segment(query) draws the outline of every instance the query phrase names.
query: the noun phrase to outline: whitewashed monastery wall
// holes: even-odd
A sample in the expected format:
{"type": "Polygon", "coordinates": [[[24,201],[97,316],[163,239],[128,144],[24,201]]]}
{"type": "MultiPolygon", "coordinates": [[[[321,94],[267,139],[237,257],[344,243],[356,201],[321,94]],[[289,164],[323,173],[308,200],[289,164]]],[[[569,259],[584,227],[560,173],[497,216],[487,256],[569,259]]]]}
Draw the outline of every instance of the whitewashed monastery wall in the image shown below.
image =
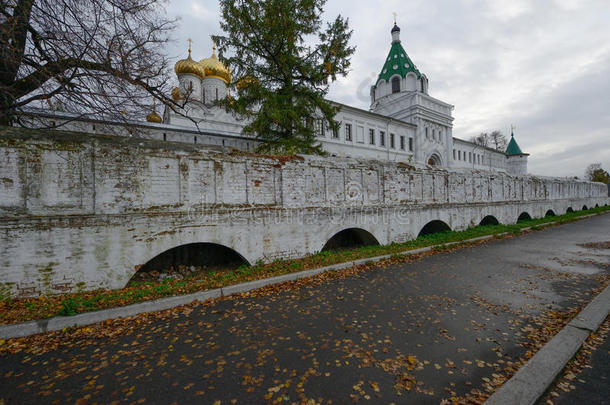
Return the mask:
{"type": "Polygon", "coordinates": [[[476,225],[487,215],[493,215],[502,223],[514,223],[523,211],[540,218],[551,208],[556,214],[609,203],[606,186],[600,183],[529,176],[518,177],[474,170],[436,170],[399,163],[332,157],[296,157],[284,159],[257,156],[222,148],[121,137],[54,131],[2,129],[0,135],[0,294],[28,295],[100,288],[118,288],[124,286],[141,265],[166,250],[189,243],[208,242],[231,247],[250,263],[302,256],[319,251],[333,235],[346,228],[359,228],[369,233],[380,243],[401,242],[414,238],[429,221],[440,220],[457,230],[476,225]]]}

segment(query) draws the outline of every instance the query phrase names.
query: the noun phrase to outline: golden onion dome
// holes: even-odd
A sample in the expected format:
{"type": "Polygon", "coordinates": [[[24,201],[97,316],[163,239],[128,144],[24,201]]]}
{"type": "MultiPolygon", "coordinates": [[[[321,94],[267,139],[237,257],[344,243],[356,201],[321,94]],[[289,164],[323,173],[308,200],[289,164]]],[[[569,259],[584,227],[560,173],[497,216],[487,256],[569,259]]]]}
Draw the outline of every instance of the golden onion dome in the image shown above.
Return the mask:
{"type": "Polygon", "coordinates": [[[158,123],[162,123],[162,117],[156,112],[154,111],[152,112],[146,116],[146,120],[149,122],[158,123]]]}
{"type": "Polygon", "coordinates": [[[199,61],[200,66],[204,69],[205,77],[215,77],[223,80],[226,84],[230,83],[232,79],[232,75],[229,69],[217,58],[216,53],[216,48],[214,45],[213,49],[213,53],[211,57],[199,61]]]}
{"type": "Polygon", "coordinates": [[[175,73],[179,75],[184,74],[192,74],[198,76],[199,78],[203,78],[205,74],[203,69],[200,64],[193,60],[191,56],[191,50],[190,39],[189,41],[188,58],[180,60],[175,64],[174,69],[175,73]]]}
{"type": "Polygon", "coordinates": [[[156,101],[157,100],[153,99],[153,111],[149,114],[146,117],[146,121],[156,123],[162,123],[162,118],[156,111],[156,101]]]}

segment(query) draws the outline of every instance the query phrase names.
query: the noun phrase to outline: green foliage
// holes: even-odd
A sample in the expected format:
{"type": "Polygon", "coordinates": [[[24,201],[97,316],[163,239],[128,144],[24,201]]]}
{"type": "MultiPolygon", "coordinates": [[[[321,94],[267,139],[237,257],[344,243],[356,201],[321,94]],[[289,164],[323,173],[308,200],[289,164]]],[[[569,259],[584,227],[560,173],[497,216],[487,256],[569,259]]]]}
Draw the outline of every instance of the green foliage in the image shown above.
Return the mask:
{"type": "Polygon", "coordinates": [[[61,309],[59,313],[59,315],[64,316],[71,316],[77,314],[79,305],[78,300],[74,297],[70,297],[61,301],[61,309]]]}
{"type": "Polygon", "coordinates": [[[600,163],[593,163],[587,167],[586,172],[586,176],[587,180],[596,182],[600,182],[606,184],[610,184],[610,175],[607,171],[602,168],[600,163]]]}
{"type": "Polygon", "coordinates": [[[320,143],[316,139],[316,129],[325,120],[330,130],[338,130],[338,124],[334,119],[337,108],[324,99],[328,91],[329,82],[347,74],[350,66],[350,58],[356,48],[348,46],[352,32],[349,28],[347,19],[337,16],[335,20],[324,27],[321,17],[326,0],[220,0],[222,17],[221,26],[228,36],[213,36],[219,47],[219,58],[232,70],[237,91],[237,98],[228,98],[218,102],[227,109],[250,119],[250,123],[244,128],[244,132],[255,134],[262,142],[258,151],[285,154],[301,153],[308,154],[323,154],[320,143]]]}

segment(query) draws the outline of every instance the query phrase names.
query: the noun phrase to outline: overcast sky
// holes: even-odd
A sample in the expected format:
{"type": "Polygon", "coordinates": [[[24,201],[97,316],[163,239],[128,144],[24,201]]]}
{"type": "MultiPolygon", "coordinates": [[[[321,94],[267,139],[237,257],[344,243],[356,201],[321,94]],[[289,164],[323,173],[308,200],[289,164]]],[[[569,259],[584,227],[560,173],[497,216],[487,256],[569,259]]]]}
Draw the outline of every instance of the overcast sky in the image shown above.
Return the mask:
{"type": "MultiPolygon", "coordinates": [[[[329,99],[365,109],[369,107],[369,88],[382,67],[390,47],[393,12],[397,12],[403,46],[420,71],[429,76],[429,95],[454,105],[454,137],[467,139],[483,131],[498,129],[509,135],[511,123],[516,126],[515,137],[524,152],[529,153],[529,173],[556,176],[583,176],[586,165],[599,161],[606,170],[610,170],[610,0],[385,0],[381,2],[358,0],[328,0],[324,13],[329,20],[340,14],[349,18],[353,31],[352,44],[356,46],[350,74],[330,86],[329,99]]],[[[168,49],[172,56],[185,57],[188,37],[193,39],[193,57],[199,60],[211,54],[211,34],[221,34],[219,6],[217,0],[170,0],[168,12],[181,18],[179,30],[175,34],[175,43],[168,49]]]]}

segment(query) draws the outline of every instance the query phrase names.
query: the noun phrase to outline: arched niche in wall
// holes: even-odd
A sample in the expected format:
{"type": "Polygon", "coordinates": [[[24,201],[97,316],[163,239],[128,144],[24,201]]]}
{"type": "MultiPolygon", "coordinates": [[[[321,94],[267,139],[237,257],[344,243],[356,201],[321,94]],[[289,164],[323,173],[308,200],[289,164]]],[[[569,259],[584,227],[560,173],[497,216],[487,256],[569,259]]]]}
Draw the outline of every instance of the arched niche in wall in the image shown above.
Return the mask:
{"type": "Polygon", "coordinates": [[[183,266],[189,268],[193,266],[203,270],[207,269],[212,270],[234,269],[243,264],[249,264],[247,260],[240,254],[231,248],[226,246],[214,243],[191,243],[174,247],[163,252],[152,258],[142,266],[138,270],[132,279],[137,280],[144,277],[144,273],[156,272],[161,273],[172,273],[177,271],[183,266]]]}
{"type": "Polygon", "coordinates": [[[400,76],[393,76],[391,79],[392,94],[393,93],[398,93],[401,91],[400,80],[401,82],[400,76]]]}
{"type": "Polygon", "coordinates": [[[432,153],[427,160],[427,164],[431,166],[442,166],[442,160],[440,156],[436,153],[432,153]]]}
{"type": "Polygon", "coordinates": [[[406,77],[406,91],[416,91],[418,87],[417,78],[415,74],[413,73],[408,73],[406,77]]]}
{"type": "Polygon", "coordinates": [[[322,249],[322,251],[327,251],[373,245],[379,245],[378,240],[369,232],[360,228],[347,228],[333,235],[326,243],[322,249]]]}

